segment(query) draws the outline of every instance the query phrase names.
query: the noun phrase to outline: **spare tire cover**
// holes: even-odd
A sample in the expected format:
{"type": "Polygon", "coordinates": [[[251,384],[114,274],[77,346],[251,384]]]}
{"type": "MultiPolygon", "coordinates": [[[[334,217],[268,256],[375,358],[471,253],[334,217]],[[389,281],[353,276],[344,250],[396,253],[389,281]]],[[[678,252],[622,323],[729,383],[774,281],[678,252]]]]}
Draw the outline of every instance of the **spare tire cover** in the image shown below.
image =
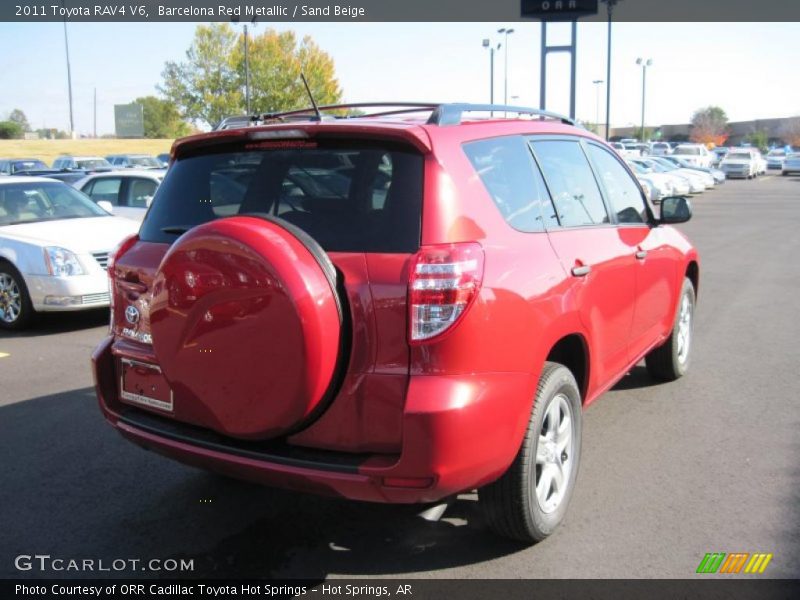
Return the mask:
{"type": "Polygon", "coordinates": [[[164,375],[173,390],[173,418],[229,435],[253,440],[282,435],[305,424],[324,405],[337,370],[343,319],[336,291],[335,270],[323,250],[299,230],[281,220],[238,215],[201,224],[179,238],[164,257],[154,280],[151,314],[153,348],[164,375]]]}

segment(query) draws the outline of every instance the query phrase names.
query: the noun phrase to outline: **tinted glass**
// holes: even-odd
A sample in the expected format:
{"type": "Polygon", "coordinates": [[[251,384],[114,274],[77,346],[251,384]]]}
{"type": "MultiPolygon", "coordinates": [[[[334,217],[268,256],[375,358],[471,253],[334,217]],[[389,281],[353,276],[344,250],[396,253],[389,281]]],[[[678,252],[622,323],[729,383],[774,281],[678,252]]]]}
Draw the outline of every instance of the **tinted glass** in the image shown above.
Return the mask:
{"type": "Polygon", "coordinates": [[[14,173],[22,171],[32,170],[47,169],[47,165],[41,161],[37,160],[25,160],[23,161],[14,161],[11,165],[11,173],[14,173]]]}
{"type": "Polygon", "coordinates": [[[469,143],[464,146],[465,152],[500,212],[508,223],[517,230],[528,232],[544,231],[543,215],[555,224],[552,205],[540,173],[533,160],[530,151],[524,139],[520,137],[503,137],[469,143]]]}
{"type": "Polygon", "coordinates": [[[644,223],[648,221],[648,214],[642,195],[640,187],[629,173],[609,151],[593,144],[588,144],[588,153],[593,161],[599,178],[605,190],[611,209],[615,212],[618,222],[623,224],[644,223]]]}
{"type": "Polygon", "coordinates": [[[78,168],[87,169],[93,169],[107,167],[111,166],[109,162],[104,159],[78,159],[75,163],[78,168]]]}
{"type": "Polygon", "coordinates": [[[174,162],[157,191],[150,210],[143,224],[140,237],[145,241],[170,243],[175,240],[181,231],[217,218],[248,213],[264,213],[279,217],[301,228],[328,251],[377,252],[413,252],[419,248],[423,172],[423,156],[408,150],[379,144],[321,144],[313,143],[275,144],[274,149],[261,149],[244,152],[240,146],[229,147],[227,151],[185,157],[174,162]]]}
{"type": "Polygon", "coordinates": [[[135,166],[150,168],[157,168],[161,166],[161,163],[154,158],[149,156],[145,156],[143,157],[132,157],[128,159],[128,164],[135,166]]]}
{"type": "Polygon", "coordinates": [[[701,155],[701,150],[696,147],[680,146],[675,149],[675,154],[692,155],[701,155]]]}
{"type": "Polygon", "coordinates": [[[60,182],[37,182],[35,183],[6,184],[0,185],[0,225],[6,225],[72,218],[110,216],[80,192],[60,182]]]}
{"type": "Polygon", "coordinates": [[[579,144],[572,141],[531,141],[556,208],[561,225],[568,227],[609,223],[607,212],[589,164],[579,144]]]}

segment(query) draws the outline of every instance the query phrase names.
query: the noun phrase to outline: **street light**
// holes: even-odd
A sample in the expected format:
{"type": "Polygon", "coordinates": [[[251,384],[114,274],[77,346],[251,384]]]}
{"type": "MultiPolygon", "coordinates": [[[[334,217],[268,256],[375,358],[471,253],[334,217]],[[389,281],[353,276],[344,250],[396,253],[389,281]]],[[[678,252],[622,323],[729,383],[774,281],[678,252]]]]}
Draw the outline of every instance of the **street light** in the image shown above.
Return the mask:
{"type": "Polygon", "coordinates": [[[601,0],[607,4],[608,29],[607,30],[607,66],[606,89],[606,117],[605,138],[608,142],[610,134],[610,115],[611,71],[612,34],[612,16],[614,7],[621,0],[601,0]]]}
{"type": "Polygon", "coordinates": [[[637,58],[636,64],[642,66],[642,106],[641,129],[640,141],[644,143],[645,131],[645,103],[646,81],[646,73],[647,67],[651,66],[653,63],[652,59],[647,59],[637,58]]]}
{"type": "Polygon", "coordinates": [[[73,102],[70,61],[69,54],[69,49],[66,18],[63,25],[64,29],[65,50],[67,71],[68,89],[69,110],[70,132],[70,137],[73,137],[74,133],[73,102]]]}
{"type": "Polygon", "coordinates": [[[504,35],[505,50],[504,65],[504,104],[507,105],[508,103],[508,35],[513,34],[515,30],[512,28],[500,28],[497,32],[504,35]]]}
{"type": "Polygon", "coordinates": [[[482,42],[482,46],[489,49],[490,55],[490,104],[494,104],[494,58],[495,50],[500,48],[501,44],[498,43],[496,47],[492,44],[491,39],[485,38],[482,42]]]}
{"type": "Polygon", "coordinates": [[[600,119],[599,115],[600,93],[600,85],[604,83],[604,80],[600,79],[592,81],[596,88],[596,119],[595,123],[597,128],[597,132],[599,133],[600,119]]]}

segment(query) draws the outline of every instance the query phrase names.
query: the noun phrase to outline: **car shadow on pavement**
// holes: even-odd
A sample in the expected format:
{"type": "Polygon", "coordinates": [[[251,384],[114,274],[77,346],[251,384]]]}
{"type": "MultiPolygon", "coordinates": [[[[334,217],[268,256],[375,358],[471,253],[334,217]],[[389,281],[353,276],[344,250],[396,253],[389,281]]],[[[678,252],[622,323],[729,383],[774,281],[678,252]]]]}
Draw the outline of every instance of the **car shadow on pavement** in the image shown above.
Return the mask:
{"type": "Polygon", "coordinates": [[[20,402],[0,408],[0,454],[14,459],[0,462],[0,531],[0,577],[92,577],[98,573],[65,572],[49,573],[18,572],[14,567],[14,556],[37,553],[66,558],[90,558],[191,559],[195,569],[186,573],[120,572],[105,576],[146,577],[261,577],[323,580],[331,574],[355,576],[421,573],[492,560],[525,549],[489,532],[478,510],[475,494],[461,496],[438,523],[427,522],[418,516],[419,507],[360,503],[261,487],[193,469],[145,451],[123,440],[103,421],[91,387],[20,402]]]}
{"type": "Polygon", "coordinates": [[[610,390],[615,391],[621,391],[638,389],[643,388],[651,388],[663,383],[650,376],[645,366],[641,365],[636,365],[610,390]]]}
{"type": "Polygon", "coordinates": [[[72,312],[39,313],[29,328],[21,331],[0,331],[0,337],[37,337],[92,328],[109,323],[109,311],[107,307],[89,310],[72,312]]]}

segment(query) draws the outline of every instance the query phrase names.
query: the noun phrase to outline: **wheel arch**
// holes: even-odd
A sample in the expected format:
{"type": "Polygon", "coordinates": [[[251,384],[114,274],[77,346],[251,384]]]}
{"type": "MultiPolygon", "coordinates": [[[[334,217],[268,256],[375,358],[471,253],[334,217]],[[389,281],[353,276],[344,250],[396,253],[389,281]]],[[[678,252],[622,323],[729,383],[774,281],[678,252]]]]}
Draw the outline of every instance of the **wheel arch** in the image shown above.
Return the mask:
{"type": "Polygon", "coordinates": [[[590,367],[590,357],[588,345],[584,336],[579,333],[570,333],[562,337],[552,344],[545,359],[547,361],[561,364],[570,370],[574,376],[581,394],[582,404],[586,401],[588,394],[590,367]]]}
{"type": "Polygon", "coordinates": [[[699,266],[698,262],[693,258],[687,265],[685,272],[685,277],[689,278],[693,285],[695,293],[695,296],[697,296],[699,289],[699,266]]]}

